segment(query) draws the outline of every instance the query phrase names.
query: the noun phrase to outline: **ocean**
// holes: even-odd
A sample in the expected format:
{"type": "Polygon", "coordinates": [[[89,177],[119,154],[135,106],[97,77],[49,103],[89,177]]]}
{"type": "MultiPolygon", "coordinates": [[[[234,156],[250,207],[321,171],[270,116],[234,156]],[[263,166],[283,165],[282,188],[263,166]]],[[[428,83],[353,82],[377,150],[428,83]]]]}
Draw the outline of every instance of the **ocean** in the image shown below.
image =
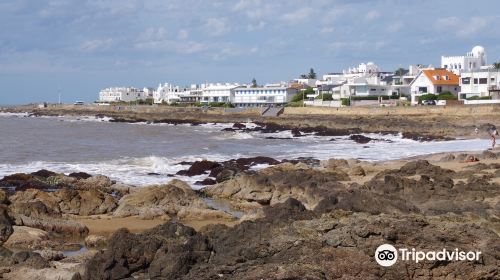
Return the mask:
{"type": "MultiPolygon", "coordinates": [[[[29,117],[23,114],[0,113],[0,177],[19,172],[32,172],[43,169],[66,173],[79,172],[104,175],[121,182],[138,186],[165,183],[172,179],[172,175],[180,170],[190,168],[179,163],[205,159],[216,161],[221,161],[243,157],[266,156],[278,159],[295,159],[301,157],[308,157],[322,160],[332,158],[356,159],[372,161],[389,160],[442,152],[485,150],[491,145],[488,140],[478,139],[426,142],[420,142],[403,138],[399,135],[363,134],[375,140],[365,144],[359,144],[344,136],[333,137],[308,135],[301,137],[293,138],[290,130],[272,134],[257,132],[233,132],[221,131],[234,124],[207,124],[196,126],[184,125],[133,123],[116,123],[90,116],[78,117],[29,117]]],[[[205,175],[192,177],[174,176],[188,182],[195,188],[194,182],[205,179],[205,175]]],[[[256,166],[253,168],[262,168],[266,166],[256,166]]],[[[248,122],[249,127],[256,125],[248,122]]]]}

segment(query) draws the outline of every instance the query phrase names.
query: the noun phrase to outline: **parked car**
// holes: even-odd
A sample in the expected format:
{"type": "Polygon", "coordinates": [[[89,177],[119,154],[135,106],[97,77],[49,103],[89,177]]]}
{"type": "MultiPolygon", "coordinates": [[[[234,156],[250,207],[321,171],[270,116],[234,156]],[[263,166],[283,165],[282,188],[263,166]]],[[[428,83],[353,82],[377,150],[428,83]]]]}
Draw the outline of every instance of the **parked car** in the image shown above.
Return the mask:
{"type": "Polygon", "coordinates": [[[434,100],[425,100],[421,103],[424,105],[436,105],[436,101],[434,100]]]}
{"type": "Polygon", "coordinates": [[[82,101],[77,101],[73,104],[76,105],[84,105],[84,102],[82,101]]]}

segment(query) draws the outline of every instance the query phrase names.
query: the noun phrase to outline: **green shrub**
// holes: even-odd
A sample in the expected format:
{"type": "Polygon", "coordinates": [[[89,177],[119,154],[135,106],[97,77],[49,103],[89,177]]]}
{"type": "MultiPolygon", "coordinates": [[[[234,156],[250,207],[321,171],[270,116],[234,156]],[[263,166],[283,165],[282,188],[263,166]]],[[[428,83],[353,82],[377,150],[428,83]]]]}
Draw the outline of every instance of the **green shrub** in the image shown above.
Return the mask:
{"type": "Polygon", "coordinates": [[[341,98],[341,105],[344,106],[350,106],[350,99],[348,98],[341,98]]]}
{"type": "Polygon", "coordinates": [[[285,105],[287,107],[302,107],[305,105],[301,102],[303,101],[300,101],[296,102],[290,102],[285,105]]]}
{"type": "Polygon", "coordinates": [[[419,100],[421,102],[427,100],[437,100],[437,96],[434,94],[425,94],[421,96],[420,95],[419,100]]]}
{"type": "Polygon", "coordinates": [[[457,97],[450,92],[444,92],[442,93],[437,96],[437,100],[456,100],[459,98],[457,97]]]}
{"type": "Polygon", "coordinates": [[[302,101],[305,95],[305,93],[300,92],[296,94],[295,94],[292,99],[292,102],[297,102],[302,101]]]}

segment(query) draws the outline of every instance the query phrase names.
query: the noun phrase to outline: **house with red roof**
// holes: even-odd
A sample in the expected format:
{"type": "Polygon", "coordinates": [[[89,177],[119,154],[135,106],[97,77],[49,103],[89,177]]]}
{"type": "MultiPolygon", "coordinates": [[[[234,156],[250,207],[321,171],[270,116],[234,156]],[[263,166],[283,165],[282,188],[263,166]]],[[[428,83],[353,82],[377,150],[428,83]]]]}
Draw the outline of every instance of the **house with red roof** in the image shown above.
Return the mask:
{"type": "Polygon", "coordinates": [[[413,106],[419,103],[419,97],[425,94],[433,94],[438,95],[445,92],[450,92],[457,96],[460,90],[459,83],[459,76],[458,76],[452,72],[445,69],[423,69],[410,84],[411,98],[411,102],[413,106]]]}

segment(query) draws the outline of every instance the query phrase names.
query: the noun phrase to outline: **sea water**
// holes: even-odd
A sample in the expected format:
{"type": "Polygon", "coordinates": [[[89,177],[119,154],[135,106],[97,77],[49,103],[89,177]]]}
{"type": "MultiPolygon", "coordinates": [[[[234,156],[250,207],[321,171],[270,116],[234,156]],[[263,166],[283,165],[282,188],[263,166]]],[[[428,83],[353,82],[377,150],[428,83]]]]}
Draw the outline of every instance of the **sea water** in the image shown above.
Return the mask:
{"type": "MultiPolygon", "coordinates": [[[[375,140],[365,144],[356,143],[347,136],[336,137],[307,135],[302,137],[293,138],[290,130],[274,133],[248,132],[233,132],[221,131],[234,124],[206,124],[195,126],[187,124],[180,125],[136,123],[114,123],[108,118],[97,118],[93,116],[65,117],[30,117],[26,114],[10,114],[0,113],[0,177],[19,172],[32,172],[43,169],[66,173],[79,172],[104,175],[121,182],[138,186],[166,183],[173,178],[185,180],[195,187],[194,182],[205,179],[206,175],[192,177],[172,176],[179,171],[190,167],[180,163],[201,160],[223,161],[243,157],[266,156],[281,160],[308,157],[322,160],[331,158],[358,159],[372,161],[389,160],[442,152],[470,151],[487,149],[490,144],[488,140],[477,139],[422,142],[407,139],[403,139],[401,135],[363,134],[375,140]]],[[[260,165],[254,169],[267,167],[260,165]]]]}

